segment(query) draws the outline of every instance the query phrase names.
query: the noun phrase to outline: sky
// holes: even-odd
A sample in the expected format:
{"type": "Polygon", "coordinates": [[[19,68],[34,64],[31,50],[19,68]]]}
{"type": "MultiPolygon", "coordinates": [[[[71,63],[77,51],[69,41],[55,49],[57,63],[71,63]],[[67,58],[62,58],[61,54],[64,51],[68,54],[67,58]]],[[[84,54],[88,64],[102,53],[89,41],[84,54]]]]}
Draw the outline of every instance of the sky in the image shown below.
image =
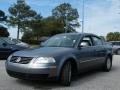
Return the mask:
{"type": "MultiPolygon", "coordinates": [[[[107,36],[105,35],[109,32],[113,32],[118,31],[120,32],[120,0],[84,0],[85,4],[85,15],[84,32],[88,33],[92,33],[103,36],[107,36]]],[[[72,7],[77,9],[79,13],[79,17],[78,21],[81,25],[82,17],[82,0],[25,0],[27,4],[31,6],[33,10],[36,10],[38,14],[39,13],[44,17],[50,16],[52,13],[51,14],[52,9],[53,9],[60,4],[65,3],[69,3],[73,6],[72,7]]],[[[5,15],[9,15],[8,8],[14,3],[16,3],[16,0],[0,0],[0,9],[4,11],[7,14],[5,15]]],[[[10,37],[16,38],[17,34],[17,29],[12,27],[8,27],[8,29],[10,33],[10,37]]],[[[81,27],[75,29],[79,32],[81,32],[81,27]]],[[[22,37],[22,34],[21,35],[22,37]]]]}

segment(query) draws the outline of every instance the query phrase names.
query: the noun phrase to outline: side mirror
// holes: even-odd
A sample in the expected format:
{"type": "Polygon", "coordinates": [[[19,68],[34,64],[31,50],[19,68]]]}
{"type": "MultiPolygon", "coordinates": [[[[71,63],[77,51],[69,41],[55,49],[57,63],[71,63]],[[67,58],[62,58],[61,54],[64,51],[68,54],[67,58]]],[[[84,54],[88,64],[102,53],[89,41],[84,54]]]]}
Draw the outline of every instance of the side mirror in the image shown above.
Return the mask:
{"type": "Polygon", "coordinates": [[[5,47],[8,45],[5,43],[1,44],[5,47]]]}
{"type": "Polygon", "coordinates": [[[81,42],[80,47],[88,47],[89,45],[89,43],[87,42],[81,42]]]}

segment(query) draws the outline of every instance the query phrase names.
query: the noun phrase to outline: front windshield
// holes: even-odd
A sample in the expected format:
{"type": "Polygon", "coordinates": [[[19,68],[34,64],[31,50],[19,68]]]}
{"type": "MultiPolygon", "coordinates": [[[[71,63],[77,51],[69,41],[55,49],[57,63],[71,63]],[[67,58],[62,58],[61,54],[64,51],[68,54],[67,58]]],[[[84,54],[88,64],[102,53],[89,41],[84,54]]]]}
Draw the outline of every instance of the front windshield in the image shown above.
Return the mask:
{"type": "Polygon", "coordinates": [[[42,46],[49,47],[73,47],[76,42],[78,38],[78,35],[58,35],[54,36],[46,41],[44,42],[42,46]]]}
{"type": "Polygon", "coordinates": [[[2,37],[0,38],[9,44],[15,44],[15,41],[14,43],[11,39],[10,41],[10,38],[4,37],[2,37]]]}

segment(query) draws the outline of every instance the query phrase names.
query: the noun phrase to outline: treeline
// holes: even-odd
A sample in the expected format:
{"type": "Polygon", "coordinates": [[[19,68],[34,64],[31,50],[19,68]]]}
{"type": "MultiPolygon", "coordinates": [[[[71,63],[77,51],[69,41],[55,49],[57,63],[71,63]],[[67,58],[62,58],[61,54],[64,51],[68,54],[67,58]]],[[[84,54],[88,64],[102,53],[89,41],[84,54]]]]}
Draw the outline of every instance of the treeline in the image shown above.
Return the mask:
{"type": "Polygon", "coordinates": [[[46,17],[41,16],[40,12],[37,12],[30,7],[25,1],[26,0],[17,0],[17,2],[11,5],[8,10],[9,11],[9,15],[6,20],[7,25],[14,27],[17,27],[18,31],[17,32],[17,37],[19,40],[19,33],[22,32],[23,34],[22,39],[25,40],[31,39],[38,40],[39,40],[40,37],[45,36],[51,36],[59,33],[68,32],[75,32],[75,28],[80,26],[78,21],[79,15],[77,9],[73,8],[69,3],[64,3],[57,6],[52,10],[51,9],[52,15],[45,18],[46,17]]]}
{"type": "Polygon", "coordinates": [[[109,34],[108,32],[106,39],[107,37],[107,41],[120,41],[120,32],[111,32],[109,34]]]}

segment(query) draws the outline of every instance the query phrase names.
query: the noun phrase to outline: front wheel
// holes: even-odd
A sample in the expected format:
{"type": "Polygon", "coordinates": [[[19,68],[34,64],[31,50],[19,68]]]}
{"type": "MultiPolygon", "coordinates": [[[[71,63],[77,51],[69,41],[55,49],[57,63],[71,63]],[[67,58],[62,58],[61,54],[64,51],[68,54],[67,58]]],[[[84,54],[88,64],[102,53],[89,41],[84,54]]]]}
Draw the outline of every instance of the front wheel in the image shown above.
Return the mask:
{"type": "Polygon", "coordinates": [[[62,70],[60,77],[60,80],[62,84],[66,86],[70,86],[71,82],[71,78],[72,72],[71,74],[72,71],[71,66],[71,62],[66,62],[63,67],[62,70]]]}
{"type": "Polygon", "coordinates": [[[112,59],[109,57],[107,57],[107,58],[104,65],[103,66],[103,70],[109,72],[111,70],[112,66],[112,59]]]}

